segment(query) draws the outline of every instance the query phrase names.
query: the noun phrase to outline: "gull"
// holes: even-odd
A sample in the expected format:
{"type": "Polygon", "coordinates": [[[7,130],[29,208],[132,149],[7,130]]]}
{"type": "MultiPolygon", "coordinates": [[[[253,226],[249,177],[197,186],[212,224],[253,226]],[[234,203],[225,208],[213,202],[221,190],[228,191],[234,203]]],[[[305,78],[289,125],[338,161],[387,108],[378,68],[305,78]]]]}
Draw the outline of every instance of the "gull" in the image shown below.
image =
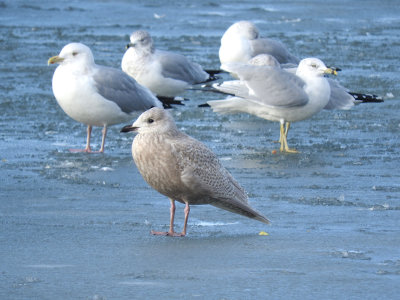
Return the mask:
{"type": "MultiPolygon", "coordinates": [[[[293,69],[295,71],[299,62],[299,59],[290,53],[285,46],[279,41],[263,37],[261,37],[258,29],[255,24],[249,21],[240,21],[231,25],[222,36],[219,52],[219,56],[221,64],[234,63],[246,63],[253,58],[261,54],[265,54],[273,56],[285,69],[293,69]]],[[[353,98],[356,103],[366,103],[383,102],[383,98],[376,95],[356,92],[352,92],[340,85],[338,82],[331,79],[330,84],[332,89],[332,93],[339,92],[343,97],[347,98],[349,93],[353,98]]],[[[338,71],[341,69],[335,69],[338,71]]]]}
{"type": "Polygon", "coordinates": [[[207,82],[215,79],[214,75],[215,71],[210,71],[211,75],[204,71],[199,64],[189,61],[185,56],[171,52],[155,49],[152,38],[148,32],[143,30],[139,30],[131,34],[130,38],[130,42],[124,55],[121,64],[122,70],[135,79],[141,84],[147,87],[158,97],[172,98],[183,93],[187,89],[193,85],[207,82]]]}
{"type": "Polygon", "coordinates": [[[96,64],[90,48],[83,44],[79,43],[68,43],[61,51],[59,55],[51,57],[48,61],[48,64],[59,64],[54,73],[52,80],[52,87],[54,95],[58,103],[66,114],[74,120],[87,125],[87,141],[86,148],[82,150],[70,150],[74,152],[92,152],[90,142],[92,126],[102,126],[102,142],[99,152],[104,152],[104,147],[107,130],[107,126],[124,122],[131,120],[136,116],[138,111],[143,111],[153,107],[162,107],[162,103],[146,88],[137,83],[134,79],[130,77],[120,70],[96,64]]]}
{"type": "Polygon", "coordinates": [[[326,74],[336,74],[336,71],[331,68],[326,67],[324,63],[317,58],[307,58],[301,60],[295,74],[289,72],[284,70],[279,66],[261,66],[235,63],[225,64],[222,66],[224,70],[236,74],[246,87],[245,89],[240,89],[234,92],[235,97],[229,98],[225,100],[216,100],[207,102],[215,112],[227,113],[242,112],[249,113],[268,120],[280,122],[280,152],[297,153],[297,150],[289,148],[287,141],[287,136],[291,122],[300,121],[311,117],[326,107],[330,100],[331,90],[329,82],[324,76],[326,74]]]}
{"type": "MultiPolygon", "coordinates": [[[[357,102],[352,94],[337,81],[331,78],[327,77],[328,82],[330,86],[331,91],[329,101],[324,109],[330,110],[337,109],[344,110],[348,110],[352,108],[357,102]]],[[[257,66],[268,66],[278,68],[293,74],[296,74],[297,70],[297,67],[281,65],[272,55],[266,54],[259,54],[248,61],[247,64],[257,66]]],[[[248,89],[244,81],[238,80],[230,80],[219,83],[212,84],[212,87],[219,92],[231,95],[236,95],[246,93],[248,93],[248,89]]],[[[336,76],[337,73],[335,69],[331,68],[336,76]]]]}
{"type": "Polygon", "coordinates": [[[132,142],[132,156],[139,171],[147,183],[156,190],[170,199],[171,206],[170,213],[170,224],[168,232],[161,232],[151,231],[155,235],[185,236],[187,232],[187,224],[191,205],[210,204],[219,208],[251,218],[268,224],[269,220],[256,211],[249,205],[247,196],[244,190],[226,169],[222,165],[214,153],[202,143],[180,131],[178,129],[172,117],[166,110],[159,108],[153,108],[141,114],[135,122],[122,128],[120,132],[128,132],[133,131],[138,133],[132,142]],[[174,232],[175,200],[186,205],[184,211],[185,217],[183,231],[179,233],[174,232]]]}
{"type": "Polygon", "coordinates": [[[221,64],[232,63],[247,63],[250,59],[259,54],[268,54],[273,56],[281,64],[298,64],[299,59],[292,55],[280,41],[261,37],[258,29],[251,21],[240,21],[231,25],[222,36],[219,52],[219,56],[221,64]]]}
{"type": "MultiPolygon", "coordinates": [[[[345,110],[350,110],[355,104],[364,103],[372,103],[383,102],[383,98],[376,95],[351,92],[337,81],[327,76],[331,91],[329,102],[323,109],[330,110],[336,109],[345,110]]],[[[284,70],[294,74],[296,74],[297,66],[281,64],[271,55],[267,54],[259,54],[248,61],[247,64],[258,66],[263,66],[280,67],[284,70]]],[[[215,91],[227,94],[234,95],[244,89],[247,90],[245,83],[239,80],[230,80],[212,84],[211,89],[205,90],[213,92],[215,91]]],[[[337,68],[331,68],[336,72],[337,68]]],[[[204,104],[199,106],[205,106],[204,104]]]]}

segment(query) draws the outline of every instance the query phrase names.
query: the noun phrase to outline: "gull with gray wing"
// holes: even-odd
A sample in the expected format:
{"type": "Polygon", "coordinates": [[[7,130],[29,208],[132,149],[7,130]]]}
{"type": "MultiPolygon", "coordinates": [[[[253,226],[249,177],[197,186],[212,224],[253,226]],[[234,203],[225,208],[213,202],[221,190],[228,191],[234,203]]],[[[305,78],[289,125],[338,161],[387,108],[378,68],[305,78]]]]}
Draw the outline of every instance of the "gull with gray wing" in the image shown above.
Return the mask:
{"type": "Polygon", "coordinates": [[[282,70],[279,65],[269,66],[261,66],[237,63],[233,63],[222,65],[223,69],[237,75],[241,82],[234,92],[235,96],[224,100],[216,100],[207,102],[215,112],[228,113],[245,112],[272,121],[276,121],[280,122],[280,151],[285,152],[296,153],[297,151],[288,147],[287,140],[287,136],[291,122],[299,121],[309,118],[323,109],[329,103],[331,91],[329,83],[323,74],[334,74],[336,71],[326,67],[322,61],[316,58],[308,58],[301,60],[295,74],[282,70]],[[247,88],[239,88],[244,85],[247,88]]]}
{"type": "Polygon", "coordinates": [[[87,141],[85,149],[81,150],[70,150],[74,151],[92,152],[90,142],[92,126],[103,126],[101,147],[99,152],[104,152],[104,147],[107,130],[107,126],[124,122],[131,120],[136,116],[138,111],[143,111],[153,107],[162,107],[162,103],[146,88],[137,83],[135,80],[120,70],[96,64],[91,50],[86,45],[79,43],[70,43],[63,47],[59,55],[51,57],[48,61],[48,64],[58,63],[59,64],[54,73],[52,81],[52,86],[54,95],[58,103],[67,115],[77,121],[87,125],[87,141]]]}
{"type": "Polygon", "coordinates": [[[199,64],[192,62],[184,56],[173,52],[155,49],[152,38],[148,32],[143,30],[139,30],[131,34],[130,38],[130,42],[127,46],[127,49],[122,59],[121,66],[123,71],[137,80],[141,84],[148,88],[158,97],[168,97],[172,98],[181,94],[193,85],[216,79],[213,75],[208,74],[199,64]]]}

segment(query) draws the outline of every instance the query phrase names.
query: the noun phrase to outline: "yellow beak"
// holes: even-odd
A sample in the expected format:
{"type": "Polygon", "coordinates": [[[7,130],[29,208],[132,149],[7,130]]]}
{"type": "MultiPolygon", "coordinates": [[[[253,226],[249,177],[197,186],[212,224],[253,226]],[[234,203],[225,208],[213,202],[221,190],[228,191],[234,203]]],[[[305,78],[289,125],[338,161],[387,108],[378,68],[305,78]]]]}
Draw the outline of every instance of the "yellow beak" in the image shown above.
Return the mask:
{"type": "Polygon", "coordinates": [[[331,68],[327,68],[324,72],[326,74],[332,74],[336,76],[337,74],[337,73],[336,69],[331,68]]]}
{"type": "Polygon", "coordinates": [[[62,58],[58,56],[54,56],[48,59],[48,65],[56,63],[60,63],[60,62],[64,61],[64,58],[62,58]]]}

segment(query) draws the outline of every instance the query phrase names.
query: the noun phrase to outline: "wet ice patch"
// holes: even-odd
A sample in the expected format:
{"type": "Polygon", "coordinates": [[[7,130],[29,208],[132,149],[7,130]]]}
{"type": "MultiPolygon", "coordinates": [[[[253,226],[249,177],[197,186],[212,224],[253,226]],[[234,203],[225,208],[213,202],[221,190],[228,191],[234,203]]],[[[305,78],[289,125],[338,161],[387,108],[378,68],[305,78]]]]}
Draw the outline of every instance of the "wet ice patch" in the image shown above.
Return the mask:
{"type": "Polygon", "coordinates": [[[332,253],[333,256],[340,258],[352,259],[357,260],[371,260],[371,257],[367,256],[365,252],[354,250],[337,250],[332,253]]]}
{"type": "Polygon", "coordinates": [[[232,160],[232,157],[220,157],[219,159],[222,161],[227,161],[232,160]]]}
{"type": "Polygon", "coordinates": [[[95,166],[91,166],[91,169],[96,169],[107,172],[108,171],[114,171],[114,169],[110,167],[105,167],[95,166]]]}
{"type": "Polygon", "coordinates": [[[33,268],[50,269],[62,268],[73,267],[73,265],[67,264],[31,264],[33,265],[28,265],[25,267],[33,268]]]}
{"type": "Polygon", "coordinates": [[[377,275],[400,275],[400,260],[385,260],[384,262],[380,264],[382,266],[376,272],[377,275]]]}
{"type": "Polygon", "coordinates": [[[202,221],[198,221],[193,223],[194,226],[206,227],[219,226],[226,226],[240,224],[237,222],[230,222],[226,223],[222,222],[214,222],[202,221]]]}
{"type": "Polygon", "coordinates": [[[39,283],[42,281],[39,278],[31,276],[28,276],[14,283],[13,286],[16,287],[16,288],[25,286],[30,285],[37,283],[39,283]]]}
{"type": "Polygon", "coordinates": [[[118,283],[122,285],[137,286],[165,286],[165,284],[160,282],[152,281],[135,280],[133,281],[123,281],[118,283]]]}
{"type": "Polygon", "coordinates": [[[386,93],[386,98],[394,98],[394,94],[390,92],[386,93]]]}

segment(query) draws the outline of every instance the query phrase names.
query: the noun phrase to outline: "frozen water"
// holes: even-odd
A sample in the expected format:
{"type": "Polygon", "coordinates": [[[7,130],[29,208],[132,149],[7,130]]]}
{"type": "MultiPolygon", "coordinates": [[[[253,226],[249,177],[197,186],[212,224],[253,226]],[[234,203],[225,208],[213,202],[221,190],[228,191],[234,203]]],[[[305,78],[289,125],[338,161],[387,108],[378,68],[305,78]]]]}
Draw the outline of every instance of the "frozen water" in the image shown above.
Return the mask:
{"type": "MultiPolygon", "coordinates": [[[[399,59],[400,15],[396,1],[319,1],[293,1],[260,3],[256,1],[165,1],[30,1],[0,1],[0,69],[0,224],[0,299],[7,299],[259,299],[338,299],[394,299],[398,297],[400,282],[400,201],[400,104],[399,59]],[[134,166],[130,152],[132,136],[119,134],[119,126],[110,127],[105,154],[69,153],[67,149],[85,145],[85,126],[68,118],[58,106],[51,92],[51,78],[55,68],[46,66],[47,59],[69,42],[82,42],[90,46],[99,64],[119,67],[130,32],[139,29],[149,30],[159,48],[181,53],[206,68],[218,68],[219,38],[232,23],[241,19],[254,20],[262,33],[283,42],[296,57],[316,56],[331,66],[341,67],[338,80],[354,91],[387,95],[386,102],[377,104],[361,104],[349,111],[321,112],[310,120],[296,123],[289,135],[291,145],[302,152],[297,155],[274,154],[277,124],[245,114],[222,116],[196,106],[216,96],[189,90],[184,96],[191,100],[172,111],[179,128],[206,144],[221,158],[222,162],[248,192],[251,205],[272,220],[269,226],[208,206],[192,206],[189,235],[183,239],[153,237],[149,233],[151,228],[167,228],[169,217],[169,201],[147,186],[134,166]],[[260,231],[268,232],[268,236],[259,236],[260,231]]],[[[98,148],[101,128],[93,128],[93,147],[98,148]]],[[[179,229],[183,221],[183,206],[178,204],[176,222],[179,229]]]]}

